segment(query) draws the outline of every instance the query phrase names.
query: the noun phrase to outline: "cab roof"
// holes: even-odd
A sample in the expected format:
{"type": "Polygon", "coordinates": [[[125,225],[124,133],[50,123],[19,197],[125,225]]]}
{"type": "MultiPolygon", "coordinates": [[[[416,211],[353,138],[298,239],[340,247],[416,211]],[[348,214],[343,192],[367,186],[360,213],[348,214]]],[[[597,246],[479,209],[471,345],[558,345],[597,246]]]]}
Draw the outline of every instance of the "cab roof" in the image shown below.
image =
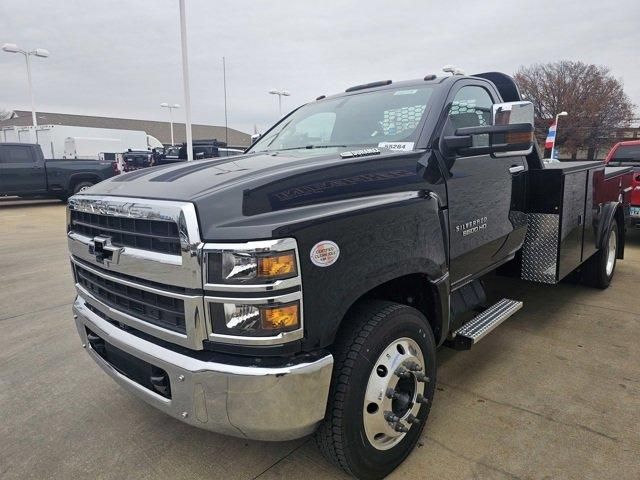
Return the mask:
{"type": "Polygon", "coordinates": [[[450,81],[456,81],[462,78],[480,78],[492,82],[496,87],[505,102],[521,100],[521,96],[516,84],[512,77],[500,72],[486,72],[472,75],[463,75],[437,76],[433,74],[429,74],[421,79],[407,80],[396,82],[389,80],[385,80],[352,86],[348,88],[343,92],[328,96],[319,96],[316,100],[332,99],[359,93],[366,91],[372,91],[420,86],[427,84],[440,84],[450,81]]]}

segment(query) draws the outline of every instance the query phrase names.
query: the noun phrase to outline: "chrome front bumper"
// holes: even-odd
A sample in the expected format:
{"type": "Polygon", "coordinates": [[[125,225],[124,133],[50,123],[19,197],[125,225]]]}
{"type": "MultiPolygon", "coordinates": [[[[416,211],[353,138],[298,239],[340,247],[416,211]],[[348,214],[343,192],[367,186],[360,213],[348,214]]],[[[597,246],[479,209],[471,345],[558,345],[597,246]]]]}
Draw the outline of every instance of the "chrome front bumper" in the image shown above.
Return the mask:
{"type": "Polygon", "coordinates": [[[76,297],[73,307],[77,329],[83,344],[95,362],[119,384],[145,401],[175,418],[199,428],[234,436],[259,440],[281,441],[298,438],[313,432],[318,422],[324,418],[334,358],[330,354],[316,361],[275,368],[249,367],[202,361],[165,348],[121,330],[88,309],[82,297],[76,297]],[[165,370],[169,376],[171,387],[171,399],[166,398],[144,387],[120,373],[92,349],[87,338],[87,328],[111,345],[135,357],[165,370]]]}

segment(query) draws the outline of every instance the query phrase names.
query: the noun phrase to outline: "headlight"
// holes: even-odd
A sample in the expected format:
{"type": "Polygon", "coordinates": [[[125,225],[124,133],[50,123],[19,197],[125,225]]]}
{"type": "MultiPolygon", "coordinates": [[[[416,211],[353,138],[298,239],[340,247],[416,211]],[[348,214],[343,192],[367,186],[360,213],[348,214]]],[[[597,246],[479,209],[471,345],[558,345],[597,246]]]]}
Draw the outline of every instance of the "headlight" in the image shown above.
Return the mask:
{"type": "Polygon", "coordinates": [[[233,304],[227,303],[223,304],[225,325],[227,333],[257,336],[273,336],[280,333],[297,329],[300,325],[300,313],[299,302],[294,302],[284,305],[253,305],[233,304]]]}
{"type": "Polygon", "coordinates": [[[222,343],[249,345],[277,345],[301,339],[304,335],[304,314],[301,276],[297,242],[293,237],[269,240],[260,240],[243,243],[206,243],[203,248],[205,300],[210,341],[222,343]]]}
{"type": "Polygon", "coordinates": [[[298,275],[295,251],[276,252],[264,254],[260,253],[234,252],[227,251],[207,254],[208,283],[265,283],[280,279],[292,278],[298,275]]]}

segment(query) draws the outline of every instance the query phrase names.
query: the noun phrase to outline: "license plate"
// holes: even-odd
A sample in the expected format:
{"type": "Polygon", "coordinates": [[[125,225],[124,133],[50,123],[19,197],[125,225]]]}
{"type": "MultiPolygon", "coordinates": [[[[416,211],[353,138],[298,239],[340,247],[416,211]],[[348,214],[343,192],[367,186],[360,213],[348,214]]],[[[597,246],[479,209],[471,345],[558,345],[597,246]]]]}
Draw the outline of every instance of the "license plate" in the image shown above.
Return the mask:
{"type": "Polygon", "coordinates": [[[640,207],[630,207],[630,215],[633,216],[640,216],[640,207]]]}

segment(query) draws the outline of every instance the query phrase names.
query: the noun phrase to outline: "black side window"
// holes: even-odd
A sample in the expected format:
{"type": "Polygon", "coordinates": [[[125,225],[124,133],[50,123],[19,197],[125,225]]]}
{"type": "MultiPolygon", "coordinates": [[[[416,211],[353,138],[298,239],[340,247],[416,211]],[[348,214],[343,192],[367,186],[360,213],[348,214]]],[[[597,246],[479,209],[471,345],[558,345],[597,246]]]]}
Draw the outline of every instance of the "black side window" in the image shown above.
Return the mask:
{"type": "MultiPolygon", "coordinates": [[[[492,125],[492,113],[493,101],[488,91],[484,87],[468,85],[463,87],[456,93],[449,110],[448,117],[444,130],[444,135],[453,135],[458,128],[488,126],[492,125]]],[[[489,134],[484,135],[476,135],[474,141],[478,146],[483,145],[488,145],[489,141],[489,134]]],[[[452,155],[452,153],[445,153],[445,155],[452,155]]]]}
{"type": "Polygon", "coordinates": [[[2,146],[0,149],[0,163],[35,163],[35,157],[31,155],[31,147],[27,146],[2,146]]]}
{"type": "Polygon", "coordinates": [[[493,102],[487,90],[479,86],[465,86],[460,89],[455,96],[449,112],[449,120],[454,130],[458,128],[469,127],[486,126],[491,125],[492,117],[492,108],[493,102]]]}

